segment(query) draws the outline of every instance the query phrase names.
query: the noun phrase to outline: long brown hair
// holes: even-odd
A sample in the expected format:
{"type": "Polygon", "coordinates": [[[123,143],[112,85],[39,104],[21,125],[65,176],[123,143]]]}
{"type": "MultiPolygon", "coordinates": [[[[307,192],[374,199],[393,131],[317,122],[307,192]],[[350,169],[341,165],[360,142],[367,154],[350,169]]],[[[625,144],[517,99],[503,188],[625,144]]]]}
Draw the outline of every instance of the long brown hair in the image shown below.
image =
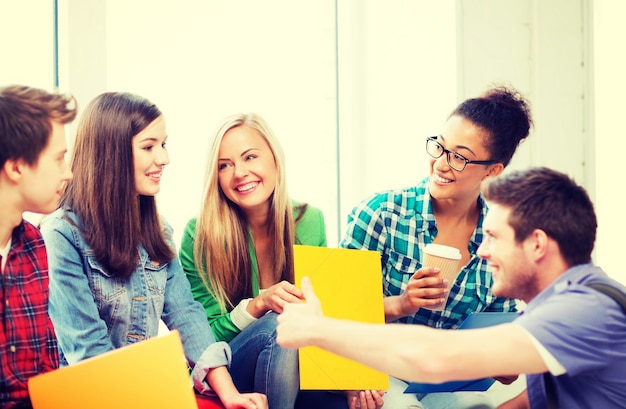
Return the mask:
{"type": "Polygon", "coordinates": [[[110,275],[126,279],[135,271],[138,260],[138,247],[143,246],[154,261],[167,262],[174,258],[174,253],[163,236],[154,197],[138,195],[135,184],[132,144],[132,138],[140,132],[161,115],[160,109],[146,99],[130,93],[104,93],[95,98],[86,108],[78,124],[76,140],[71,160],[71,167],[74,177],[65,190],[61,199],[61,206],[68,206],[79,218],[81,231],[85,240],[95,253],[97,260],[110,275]]]}
{"type": "MultiPolygon", "coordinates": [[[[218,183],[218,159],[219,149],[224,136],[229,130],[243,125],[256,130],[266,141],[274,157],[277,169],[275,189],[271,199],[270,216],[270,235],[273,239],[272,252],[274,283],[283,280],[294,281],[293,261],[294,223],[292,204],[287,192],[284,153],[276,137],[264,119],[255,113],[239,114],[227,118],[216,134],[210,150],[200,214],[197,220],[194,248],[194,262],[201,278],[222,309],[226,311],[227,305],[231,308],[244,298],[253,297],[252,282],[252,262],[248,245],[249,238],[248,223],[241,209],[226,198],[218,183]]],[[[305,209],[299,209],[301,215],[305,209]]]]}

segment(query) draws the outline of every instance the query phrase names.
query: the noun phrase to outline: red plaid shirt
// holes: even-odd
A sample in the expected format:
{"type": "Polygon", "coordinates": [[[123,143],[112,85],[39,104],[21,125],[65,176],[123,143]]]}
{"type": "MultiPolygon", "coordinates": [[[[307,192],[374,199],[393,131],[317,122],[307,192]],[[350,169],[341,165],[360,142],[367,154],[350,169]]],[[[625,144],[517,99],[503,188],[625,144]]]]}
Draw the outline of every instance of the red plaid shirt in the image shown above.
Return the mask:
{"type": "Polygon", "coordinates": [[[59,362],[57,344],[52,323],[47,313],[49,292],[48,287],[48,268],[47,255],[39,229],[25,221],[13,230],[11,247],[8,254],[4,270],[0,277],[0,405],[4,409],[30,405],[27,387],[27,379],[36,374],[58,368],[59,362]]]}

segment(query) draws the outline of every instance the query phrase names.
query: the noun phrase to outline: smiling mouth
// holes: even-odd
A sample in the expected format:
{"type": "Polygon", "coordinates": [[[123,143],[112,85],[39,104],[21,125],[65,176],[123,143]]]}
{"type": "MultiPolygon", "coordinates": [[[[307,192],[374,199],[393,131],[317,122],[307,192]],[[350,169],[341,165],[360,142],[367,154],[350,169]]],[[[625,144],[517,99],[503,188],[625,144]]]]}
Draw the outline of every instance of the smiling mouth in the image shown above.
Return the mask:
{"type": "Polygon", "coordinates": [[[443,184],[446,184],[454,182],[452,179],[445,178],[441,176],[436,173],[433,173],[433,178],[435,182],[443,184]]]}
{"type": "Polygon", "coordinates": [[[255,188],[260,183],[256,182],[251,182],[244,185],[238,186],[236,188],[237,191],[243,193],[251,190],[255,188]]]}

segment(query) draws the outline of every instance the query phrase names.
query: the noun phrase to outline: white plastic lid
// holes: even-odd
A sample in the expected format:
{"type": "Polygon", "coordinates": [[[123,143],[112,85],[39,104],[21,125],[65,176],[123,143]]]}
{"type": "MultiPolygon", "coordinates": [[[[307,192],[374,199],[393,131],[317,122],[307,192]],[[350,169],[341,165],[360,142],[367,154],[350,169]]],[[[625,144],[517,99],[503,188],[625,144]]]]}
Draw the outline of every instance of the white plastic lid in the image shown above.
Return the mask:
{"type": "Polygon", "coordinates": [[[437,256],[452,259],[460,259],[461,255],[460,250],[454,247],[449,246],[440,244],[431,243],[425,246],[424,251],[426,253],[437,256]]]}

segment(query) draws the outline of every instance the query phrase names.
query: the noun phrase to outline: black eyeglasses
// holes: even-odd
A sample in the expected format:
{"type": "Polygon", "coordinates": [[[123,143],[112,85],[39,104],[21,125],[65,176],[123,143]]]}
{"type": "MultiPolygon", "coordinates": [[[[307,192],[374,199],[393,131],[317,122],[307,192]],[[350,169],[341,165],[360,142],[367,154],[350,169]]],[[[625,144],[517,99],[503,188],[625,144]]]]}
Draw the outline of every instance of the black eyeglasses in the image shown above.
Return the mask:
{"type": "Polygon", "coordinates": [[[432,157],[436,159],[441,157],[446,152],[448,165],[453,169],[460,172],[464,170],[467,164],[486,165],[497,163],[499,161],[493,160],[486,160],[482,161],[474,160],[470,160],[458,153],[444,148],[437,140],[437,136],[431,136],[426,138],[426,152],[432,157]]]}

